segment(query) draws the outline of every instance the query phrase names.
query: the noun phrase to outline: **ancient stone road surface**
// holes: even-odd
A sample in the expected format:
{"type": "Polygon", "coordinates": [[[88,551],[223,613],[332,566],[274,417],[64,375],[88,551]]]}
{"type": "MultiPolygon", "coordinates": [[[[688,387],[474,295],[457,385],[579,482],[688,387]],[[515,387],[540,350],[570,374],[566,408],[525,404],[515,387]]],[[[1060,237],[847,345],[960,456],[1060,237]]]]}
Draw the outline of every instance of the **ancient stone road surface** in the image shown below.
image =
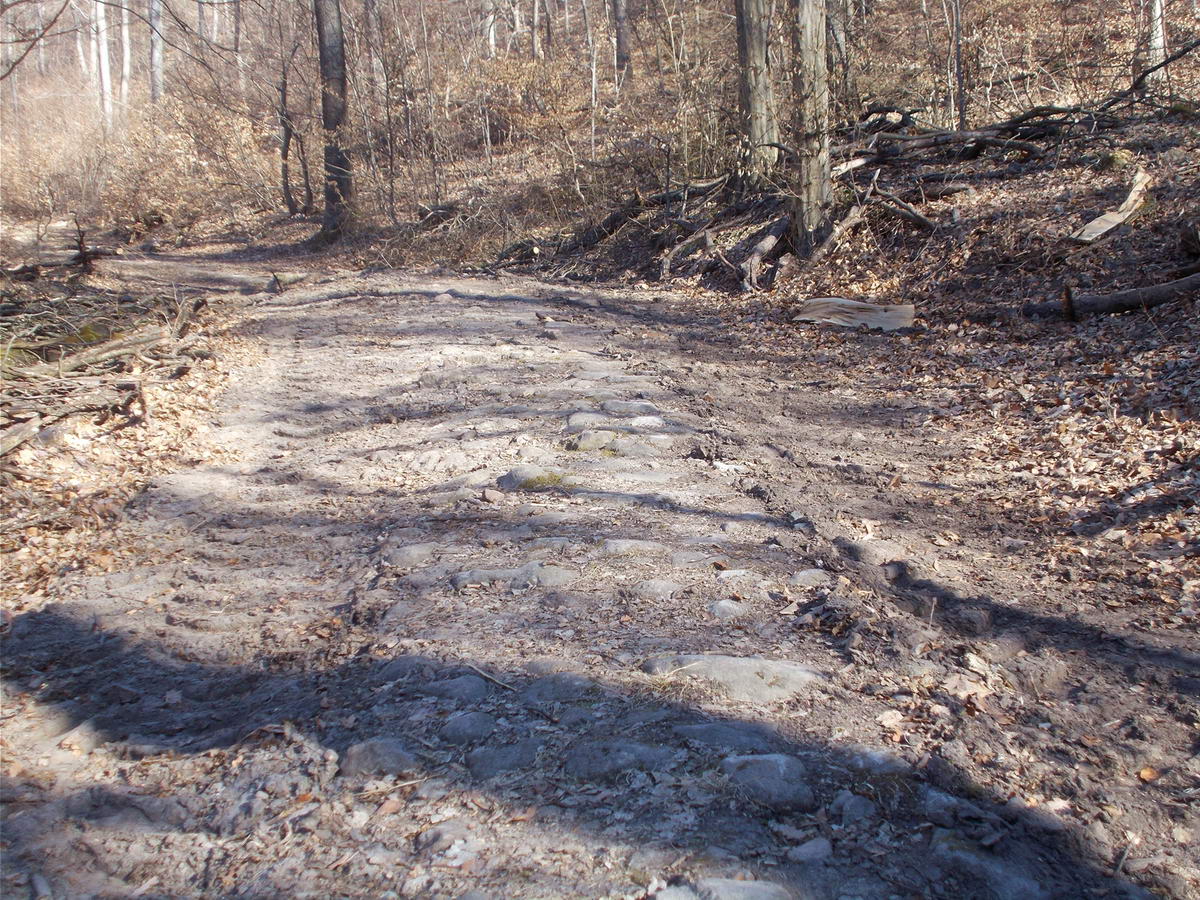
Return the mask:
{"type": "Polygon", "coordinates": [[[863,898],[1032,898],[1146,895],[1099,869],[1068,830],[976,785],[953,758],[888,738],[906,716],[925,716],[949,738],[965,707],[895,696],[893,677],[930,684],[955,675],[920,649],[935,640],[932,621],[874,600],[849,551],[843,568],[823,531],[839,510],[786,493],[787,452],[755,432],[756,408],[738,409],[739,387],[668,323],[632,319],[605,295],[522,282],[404,280],[381,274],[252,296],[229,333],[233,377],[193,466],[159,479],[134,503],[122,528],[132,561],[107,577],[62,576],[54,603],[18,618],[5,642],[8,759],[6,869],[31,896],[398,897],[863,898]],[[888,634],[888,676],[867,662],[870,635],[888,634]]]}

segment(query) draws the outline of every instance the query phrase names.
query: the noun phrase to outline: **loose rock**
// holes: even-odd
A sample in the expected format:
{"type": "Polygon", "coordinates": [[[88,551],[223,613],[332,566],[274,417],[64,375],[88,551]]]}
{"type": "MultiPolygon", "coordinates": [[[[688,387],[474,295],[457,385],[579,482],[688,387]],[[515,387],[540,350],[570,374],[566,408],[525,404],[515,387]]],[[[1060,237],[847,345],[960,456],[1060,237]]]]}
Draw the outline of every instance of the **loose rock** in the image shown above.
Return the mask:
{"type": "Polygon", "coordinates": [[[416,758],[396,739],[380,737],[368,740],[349,746],[342,756],[340,772],[344,775],[358,775],[377,774],[398,775],[415,770],[418,765],[416,758]]]}
{"type": "Polygon", "coordinates": [[[722,772],[750,799],[779,812],[795,810],[807,811],[816,807],[814,793],[807,783],[808,774],[806,768],[798,758],[784,754],[759,754],[728,757],[722,764],[722,772]]]}

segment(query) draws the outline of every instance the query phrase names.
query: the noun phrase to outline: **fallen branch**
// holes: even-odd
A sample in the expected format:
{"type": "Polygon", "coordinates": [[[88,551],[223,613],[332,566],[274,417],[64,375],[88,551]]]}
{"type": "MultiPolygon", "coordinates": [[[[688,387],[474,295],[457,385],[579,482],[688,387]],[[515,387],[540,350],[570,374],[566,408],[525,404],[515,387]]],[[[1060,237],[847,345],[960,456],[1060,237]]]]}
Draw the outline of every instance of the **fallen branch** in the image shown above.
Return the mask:
{"type": "Polygon", "coordinates": [[[49,411],[42,412],[28,420],[9,427],[0,432],[0,456],[5,455],[39,434],[42,430],[60,419],[79,412],[123,410],[127,410],[135,400],[140,400],[144,404],[140,388],[135,387],[125,391],[123,395],[109,391],[96,392],[73,400],[49,411]]]}
{"type": "Polygon", "coordinates": [[[910,204],[891,193],[883,190],[877,190],[877,195],[887,201],[886,207],[902,218],[929,230],[936,230],[938,225],[920,212],[910,204]]]}
{"type": "Polygon", "coordinates": [[[920,149],[936,147],[959,143],[973,143],[1021,151],[1032,157],[1039,157],[1043,155],[1043,149],[1030,142],[1001,136],[1001,129],[996,129],[944,132],[940,131],[914,135],[887,132],[876,135],[874,144],[885,143],[902,143],[911,149],[920,149]]]}
{"type": "Polygon", "coordinates": [[[813,252],[806,263],[810,265],[814,264],[834,250],[845,236],[864,219],[867,206],[865,200],[850,209],[832,228],[829,233],[813,252]]]}
{"type": "Polygon", "coordinates": [[[172,335],[170,327],[153,327],[90,348],[50,363],[44,363],[12,370],[9,377],[28,377],[39,378],[50,377],[68,372],[123,356],[136,353],[168,341],[172,335]]]}
{"type": "Polygon", "coordinates": [[[763,261],[775,248],[781,239],[787,232],[790,226],[791,218],[790,214],[785,214],[770,224],[764,234],[755,244],[750,253],[739,268],[742,275],[742,289],[746,291],[756,290],[758,286],[757,281],[759,269],[763,261]]]}
{"type": "Polygon", "coordinates": [[[1062,316],[1068,318],[1099,314],[1114,314],[1150,308],[1190,294],[1200,293],[1200,272],[1186,277],[1156,285],[1125,290],[1103,295],[1085,295],[1073,297],[1068,293],[1065,300],[1040,303],[1028,304],[1022,309],[1025,316],[1050,318],[1062,316]]]}
{"type": "Polygon", "coordinates": [[[1196,39],[1182,47],[1160,62],[1141,71],[1131,82],[1130,87],[1111,96],[1099,106],[1099,110],[1103,111],[1107,110],[1138,92],[1149,76],[1171,64],[1200,47],[1200,39],[1196,39]]]}

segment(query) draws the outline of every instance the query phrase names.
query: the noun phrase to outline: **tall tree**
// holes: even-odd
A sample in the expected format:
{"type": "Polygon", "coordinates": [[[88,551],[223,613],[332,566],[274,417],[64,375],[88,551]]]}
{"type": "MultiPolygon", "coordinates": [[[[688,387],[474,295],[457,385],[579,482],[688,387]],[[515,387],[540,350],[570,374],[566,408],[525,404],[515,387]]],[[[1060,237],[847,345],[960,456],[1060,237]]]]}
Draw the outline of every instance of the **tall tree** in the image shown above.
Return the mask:
{"type": "MultiPolygon", "coordinates": [[[[1148,17],[1148,48],[1147,62],[1150,67],[1160,64],[1166,59],[1167,53],[1164,0],[1149,0],[1147,11],[1148,17]]],[[[1159,69],[1147,76],[1147,81],[1153,83],[1161,83],[1166,75],[1165,69],[1159,69]]]]}
{"type": "Polygon", "coordinates": [[[743,134],[747,142],[747,175],[752,180],[758,180],[777,160],[777,148],[765,145],[778,143],[779,139],[773,90],[769,69],[770,0],[735,0],[739,70],[739,95],[743,134]]]}
{"type": "Polygon", "coordinates": [[[161,100],[164,84],[164,41],[162,31],[162,22],[163,0],[149,0],[148,13],[148,24],[150,32],[149,51],[149,64],[150,98],[152,103],[157,103],[161,100]]]}
{"type": "Polygon", "coordinates": [[[486,57],[490,59],[495,58],[497,50],[497,22],[498,18],[496,4],[498,0],[483,0],[483,13],[482,28],[484,39],[486,57]]]}
{"type": "Polygon", "coordinates": [[[630,79],[632,75],[632,68],[630,48],[630,34],[628,18],[627,0],[612,0],[612,8],[615,36],[615,66],[618,83],[622,84],[630,79]]]}
{"type": "Polygon", "coordinates": [[[531,57],[536,60],[541,55],[540,42],[540,14],[541,6],[539,0],[532,0],[531,47],[531,57]]]}
{"type": "Polygon", "coordinates": [[[101,108],[106,127],[112,127],[114,115],[110,59],[109,38],[106,17],[106,0],[95,0],[93,7],[92,33],[93,39],[93,55],[96,63],[95,70],[98,74],[97,83],[101,108]]]}
{"type": "Polygon", "coordinates": [[[119,86],[119,95],[121,106],[126,107],[129,101],[130,82],[132,70],[132,56],[131,17],[128,5],[129,0],[125,1],[120,7],[121,16],[120,21],[120,40],[122,53],[121,72],[119,86]]]}
{"type": "Polygon", "coordinates": [[[347,108],[347,74],[341,13],[339,0],[314,0],[322,94],[322,124],[325,134],[324,165],[324,190],[325,206],[321,237],[326,240],[335,240],[342,235],[349,218],[352,189],[351,161],[343,145],[342,127],[345,123],[347,108]]]}
{"type": "Polygon", "coordinates": [[[829,140],[829,93],[826,48],[826,0],[791,0],[794,12],[793,39],[796,148],[799,159],[792,211],[793,246],[799,258],[807,258],[829,232],[832,189],[829,140]]]}

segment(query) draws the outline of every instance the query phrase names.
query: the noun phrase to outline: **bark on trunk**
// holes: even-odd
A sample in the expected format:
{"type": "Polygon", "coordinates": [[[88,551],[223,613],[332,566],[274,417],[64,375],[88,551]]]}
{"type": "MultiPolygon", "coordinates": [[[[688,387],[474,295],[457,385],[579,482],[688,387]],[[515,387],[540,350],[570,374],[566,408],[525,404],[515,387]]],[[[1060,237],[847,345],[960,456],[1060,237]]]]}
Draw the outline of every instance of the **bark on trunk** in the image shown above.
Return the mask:
{"type": "Polygon", "coordinates": [[[280,129],[280,170],[282,195],[289,215],[295,215],[299,210],[290,182],[289,157],[294,131],[288,105],[288,92],[289,60],[284,58],[278,89],[278,114],[280,129]]]}
{"type": "Polygon", "coordinates": [[[122,107],[127,106],[129,100],[130,82],[132,70],[132,62],[131,15],[128,5],[121,5],[120,34],[122,53],[122,60],[119,96],[122,107]]]}
{"type": "Polygon", "coordinates": [[[828,234],[830,226],[831,186],[829,135],[829,97],[826,55],[826,23],[825,0],[792,0],[795,12],[793,35],[794,51],[794,90],[795,96],[798,167],[793,206],[793,247],[799,259],[807,259],[828,234]]]}
{"type": "Polygon", "coordinates": [[[618,83],[623,84],[631,78],[633,73],[630,50],[630,38],[627,7],[627,0],[612,0],[612,4],[615,35],[615,66],[618,83]]]}
{"type": "Polygon", "coordinates": [[[339,0],[314,0],[318,42],[319,63],[322,86],[322,123],[325,134],[324,167],[325,182],[324,188],[325,208],[321,236],[327,240],[335,240],[344,232],[349,216],[352,190],[351,163],[343,144],[341,130],[345,122],[347,107],[347,76],[340,6],[339,0]]]}
{"type": "Polygon", "coordinates": [[[112,126],[114,114],[111,75],[109,45],[106,17],[106,3],[102,0],[94,0],[93,37],[100,104],[106,128],[112,126]]]}
{"type": "MultiPolygon", "coordinates": [[[[1148,7],[1148,55],[1147,62],[1150,67],[1158,65],[1166,59],[1167,53],[1165,23],[1165,13],[1163,0],[1150,0],[1148,7]]],[[[1166,76],[1166,69],[1158,69],[1150,74],[1146,80],[1152,84],[1162,83],[1166,76]]]]}
{"type": "Polygon", "coordinates": [[[778,155],[776,147],[767,145],[778,144],[779,138],[768,56],[770,25],[768,0],[735,0],[739,70],[739,95],[743,134],[747,141],[747,175],[752,180],[757,180],[776,163],[778,155]]]}
{"type": "Polygon", "coordinates": [[[485,45],[485,56],[490,59],[495,58],[497,51],[497,17],[496,0],[483,0],[483,20],[482,27],[485,45]]]}
{"type": "Polygon", "coordinates": [[[164,84],[164,43],[162,31],[162,0],[149,0],[148,21],[150,32],[149,71],[151,103],[157,103],[162,99],[164,84]]]}
{"type": "Polygon", "coordinates": [[[532,0],[531,33],[531,55],[533,59],[537,59],[541,56],[540,39],[540,0],[532,0]]]}

